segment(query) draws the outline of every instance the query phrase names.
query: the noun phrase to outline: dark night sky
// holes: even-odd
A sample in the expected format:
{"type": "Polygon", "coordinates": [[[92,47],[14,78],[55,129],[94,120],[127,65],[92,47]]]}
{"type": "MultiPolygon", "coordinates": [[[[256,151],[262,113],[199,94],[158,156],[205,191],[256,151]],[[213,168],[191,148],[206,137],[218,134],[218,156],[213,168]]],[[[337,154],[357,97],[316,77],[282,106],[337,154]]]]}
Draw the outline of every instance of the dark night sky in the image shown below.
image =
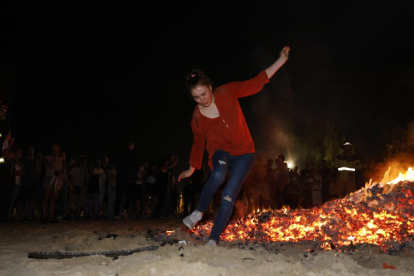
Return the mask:
{"type": "Polygon", "coordinates": [[[413,5],[408,1],[397,1],[382,5],[377,1],[354,1],[325,3],[320,1],[268,1],[258,0],[216,5],[211,3],[142,1],[138,4],[123,4],[99,5],[67,3],[41,4],[35,2],[2,8],[3,28],[2,63],[18,65],[12,128],[17,142],[24,147],[30,143],[45,153],[52,142],[59,142],[72,159],[82,152],[93,157],[112,156],[121,149],[128,138],[135,138],[142,159],[152,162],[170,152],[180,157],[180,169],[186,167],[192,140],[191,130],[189,124],[194,104],[185,94],[184,77],[193,68],[203,68],[216,85],[251,78],[275,61],[281,48],[288,43],[291,48],[291,57],[260,94],[240,100],[258,151],[265,151],[266,157],[274,157],[274,152],[285,152],[284,145],[265,133],[269,122],[279,124],[282,131],[287,119],[299,124],[307,117],[315,115],[328,120],[351,139],[365,156],[378,154],[381,147],[379,140],[385,130],[396,125],[405,126],[413,120],[414,64],[412,33],[412,19],[413,5]]]}

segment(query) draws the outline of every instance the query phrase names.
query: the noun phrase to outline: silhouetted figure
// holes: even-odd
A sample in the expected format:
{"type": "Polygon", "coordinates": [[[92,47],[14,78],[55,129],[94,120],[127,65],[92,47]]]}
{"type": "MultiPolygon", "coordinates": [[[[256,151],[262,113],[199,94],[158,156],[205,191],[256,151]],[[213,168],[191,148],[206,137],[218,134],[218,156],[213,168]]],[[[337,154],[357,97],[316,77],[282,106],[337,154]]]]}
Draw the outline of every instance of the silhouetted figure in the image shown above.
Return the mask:
{"type": "Polygon", "coordinates": [[[164,218],[165,216],[165,206],[167,195],[168,186],[170,185],[171,174],[168,169],[168,160],[165,158],[160,161],[160,168],[156,176],[155,187],[156,187],[157,203],[154,209],[152,214],[152,218],[164,218]]]}
{"type": "Polygon", "coordinates": [[[116,196],[114,215],[115,214],[114,220],[117,221],[120,217],[122,211],[126,216],[126,211],[130,208],[133,201],[134,195],[134,187],[136,184],[137,179],[138,161],[136,153],[134,149],[136,143],[131,140],[127,142],[127,147],[121,153],[118,159],[117,166],[117,173],[116,196]],[[124,206],[121,205],[125,196],[125,202],[124,206]]]}
{"type": "Polygon", "coordinates": [[[14,190],[15,164],[14,160],[10,158],[10,149],[3,149],[2,153],[4,161],[0,162],[0,203],[0,223],[4,223],[8,221],[9,213],[11,206],[11,202],[14,190]]]}
{"type": "Polygon", "coordinates": [[[33,147],[29,147],[26,152],[26,157],[21,160],[25,169],[25,173],[22,177],[22,184],[20,196],[19,201],[19,216],[23,216],[25,220],[33,220],[32,215],[33,211],[35,207],[35,203],[38,196],[41,173],[41,163],[39,159],[33,156],[35,152],[33,147]],[[25,204],[28,204],[27,208],[27,212],[25,212],[25,204]]]}
{"type": "Polygon", "coordinates": [[[299,170],[298,166],[296,166],[291,170],[289,172],[289,182],[287,185],[286,198],[286,202],[290,208],[290,209],[294,209],[298,208],[300,194],[300,190],[299,185],[300,177],[298,171],[299,170]]]}
{"type": "Polygon", "coordinates": [[[322,178],[322,199],[323,203],[329,200],[330,178],[331,180],[331,169],[327,167],[327,162],[326,160],[322,160],[321,164],[321,168],[319,171],[319,173],[322,178]]]}
{"type": "Polygon", "coordinates": [[[273,192],[275,199],[275,206],[277,209],[281,209],[285,204],[283,197],[283,193],[285,185],[289,182],[289,171],[287,165],[286,161],[285,163],[285,158],[283,154],[279,154],[275,160],[276,165],[275,174],[274,172],[275,187],[273,192]]]}
{"type": "Polygon", "coordinates": [[[312,204],[311,191],[308,185],[307,184],[307,179],[310,177],[311,173],[311,163],[309,162],[305,162],[305,168],[301,170],[300,175],[300,182],[299,184],[300,190],[299,207],[304,208],[309,208],[312,204]]]}
{"type": "Polygon", "coordinates": [[[344,141],[341,146],[342,153],[336,156],[333,171],[333,179],[332,196],[335,198],[340,198],[355,191],[356,189],[357,176],[360,175],[361,165],[359,159],[353,152],[353,145],[347,141],[344,141]]]}

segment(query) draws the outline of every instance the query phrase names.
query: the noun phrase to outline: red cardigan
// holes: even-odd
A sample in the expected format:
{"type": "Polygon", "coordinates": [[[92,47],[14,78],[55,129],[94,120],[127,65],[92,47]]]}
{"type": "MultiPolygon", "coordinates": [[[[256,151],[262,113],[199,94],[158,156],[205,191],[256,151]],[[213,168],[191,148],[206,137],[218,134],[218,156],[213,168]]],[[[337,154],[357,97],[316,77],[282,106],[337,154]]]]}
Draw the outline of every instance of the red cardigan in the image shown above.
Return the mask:
{"type": "Polygon", "coordinates": [[[192,131],[194,135],[189,164],[196,169],[200,169],[201,167],[205,144],[207,140],[206,148],[209,155],[208,165],[212,170],[212,157],[216,150],[220,149],[227,152],[231,155],[236,156],[248,153],[255,153],[254,143],[237,98],[253,95],[261,91],[265,83],[269,82],[266,72],[262,71],[255,77],[249,80],[238,82],[232,82],[218,87],[213,90],[216,105],[220,115],[219,117],[212,119],[202,115],[197,104],[194,110],[191,122],[192,131]]]}

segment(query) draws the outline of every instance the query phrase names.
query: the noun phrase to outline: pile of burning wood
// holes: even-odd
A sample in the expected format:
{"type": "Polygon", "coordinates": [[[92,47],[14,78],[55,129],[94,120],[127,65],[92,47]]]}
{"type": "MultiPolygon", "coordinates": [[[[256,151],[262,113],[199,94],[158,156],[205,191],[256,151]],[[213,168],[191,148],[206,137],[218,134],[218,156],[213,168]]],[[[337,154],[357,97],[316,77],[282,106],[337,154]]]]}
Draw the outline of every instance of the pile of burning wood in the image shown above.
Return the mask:
{"type": "MultiPolygon", "coordinates": [[[[352,247],[363,244],[371,244],[379,246],[382,250],[390,252],[408,244],[413,246],[414,230],[414,183],[412,179],[406,180],[402,179],[382,184],[368,185],[364,188],[344,198],[330,201],[318,208],[292,210],[288,209],[264,211],[249,215],[237,221],[230,222],[222,235],[221,240],[237,243],[254,242],[261,243],[284,242],[316,242],[326,250],[352,247]]],[[[210,222],[199,226],[190,234],[199,238],[208,237],[213,224],[210,222]]],[[[407,173],[412,173],[411,168],[407,173]]]]}

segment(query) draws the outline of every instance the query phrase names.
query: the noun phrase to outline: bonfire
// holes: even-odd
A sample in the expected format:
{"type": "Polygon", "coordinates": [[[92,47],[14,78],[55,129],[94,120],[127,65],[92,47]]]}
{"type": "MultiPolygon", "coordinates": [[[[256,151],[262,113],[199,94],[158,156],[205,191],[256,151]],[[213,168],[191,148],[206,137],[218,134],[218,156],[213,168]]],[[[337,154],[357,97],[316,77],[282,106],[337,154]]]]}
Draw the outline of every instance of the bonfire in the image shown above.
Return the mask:
{"type": "MultiPolygon", "coordinates": [[[[221,236],[221,240],[235,243],[248,242],[262,243],[283,242],[299,242],[310,241],[317,242],[320,247],[326,250],[349,250],[363,244],[371,244],[379,246],[383,251],[390,251],[399,249],[403,244],[413,241],[414,233],[414,170],[410,167],[405,174],[401,173],[396,179],[388,181],[389,169],[381,182],[374,184],[370,181],[365,187],[344,198],[330,201],[318,208],[291,210],[287,207],[280,210],[263,210],[256,213],[250,214],[239,220],[230,222],[221,236]]],[[[190,234],[199,238],[208,237],[213,224],[209,222],[197,226],[190,234]]]]}

